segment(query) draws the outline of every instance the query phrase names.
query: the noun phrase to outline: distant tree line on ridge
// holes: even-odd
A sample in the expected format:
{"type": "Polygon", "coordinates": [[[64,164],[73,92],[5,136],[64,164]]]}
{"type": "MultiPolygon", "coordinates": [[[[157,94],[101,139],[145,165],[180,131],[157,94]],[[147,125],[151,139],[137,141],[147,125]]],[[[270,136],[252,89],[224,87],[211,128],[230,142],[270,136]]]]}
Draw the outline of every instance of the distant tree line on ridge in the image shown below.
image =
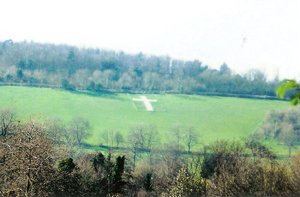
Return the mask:
{"type": "Polygon", "coordinates": [[[0,41],[0,84],[10,84],[37,85],[53,87],[61,87],[68,90],[88,90],[97,92],[106,91],[126,92],[130,91],[135,92],[144,92],[153,93],[157,92],[180,93],[191,93],[195,94],[208,92],[212,93],[237,94],[262,95],[275,96],[274,89],[279,84],[279,80],[267,81],[265,74],[258,70],[251,70],[247,73],[243,75],[234,73],[225,62],[219,69],[212,69],[197,60],[187,61],[172,59],[167,56],[151,56],[141,53],[132,55],[120,52],[90,48],[78,48],[66,45],[42,44],[31,42],[14,42],[11,40],[0,41]]]}

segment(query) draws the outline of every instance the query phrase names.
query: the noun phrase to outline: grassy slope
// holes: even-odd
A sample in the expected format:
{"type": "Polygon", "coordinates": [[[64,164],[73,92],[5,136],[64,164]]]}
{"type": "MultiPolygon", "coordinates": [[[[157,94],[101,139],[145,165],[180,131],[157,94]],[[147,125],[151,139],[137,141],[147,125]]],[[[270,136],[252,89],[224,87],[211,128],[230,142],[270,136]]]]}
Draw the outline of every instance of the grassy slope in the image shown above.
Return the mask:
{"type": "Polygon", "coordinates": [[[280,109],[289,107],[288,102],[276,101],[247,99],[223,97],[194,96],[184,95],[148,95],[146,97],[159,100],[154,105],[156,112],[146,112],[141,104],[132,101],[132,97],[138,97],[138,95],[119,94],[117,95],[90,95],[82,93],[74,93],[58,90],[43,88],[13,87],[0,87],[0,107],[8,106],[15,109],[21,117],[28,117],[28,115],[41,117],[58,117],[67,121],[76,116],[80,116],[89,120],[92,126],[93,137],[87,140],[92,144],[99,144],[103,142],[101,133],[106,129],[119,129],[126,134],[130,127],[138,123],[152,123],[156,125],[161,135],[163,142],[173,137],[169,129],[176,124],[191,126],[195,127],[202,137],[202,142],[207,143],[220,139],[236,139],[247,136],[256,129],[267,112],[272,109],[280,109]]]}

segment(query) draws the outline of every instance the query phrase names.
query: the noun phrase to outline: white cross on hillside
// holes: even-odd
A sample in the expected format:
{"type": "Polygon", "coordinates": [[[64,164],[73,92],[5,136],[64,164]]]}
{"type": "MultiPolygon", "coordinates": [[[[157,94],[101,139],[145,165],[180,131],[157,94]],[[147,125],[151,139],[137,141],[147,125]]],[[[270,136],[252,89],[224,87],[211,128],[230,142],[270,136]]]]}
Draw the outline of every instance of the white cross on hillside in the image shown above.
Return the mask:
{"type": "Polygon", "coordinates": [[[147,111],[152,112],[154,111],[153,107],[151,103],[152,102],[157,102],[157,100],[146,99],[148,98],[145,96],[140,96],[140,99],[134,98],[132,99],[135,101],[139,101],[143,102],[145,107],[147,111]]]}

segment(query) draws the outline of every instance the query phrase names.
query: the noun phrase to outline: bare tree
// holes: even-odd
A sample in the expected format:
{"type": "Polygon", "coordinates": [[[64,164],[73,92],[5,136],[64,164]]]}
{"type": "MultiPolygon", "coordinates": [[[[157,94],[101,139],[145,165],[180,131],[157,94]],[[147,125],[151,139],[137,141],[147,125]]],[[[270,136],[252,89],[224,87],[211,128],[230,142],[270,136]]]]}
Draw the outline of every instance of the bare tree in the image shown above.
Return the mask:
{"type": "Polygon", "coordinates": [[[46,123],[47,125],[46,127],[47,131],[47,135],[50,137],[48,138],[53,140],[52,141],[56,144],[61,144],[66,143],[68,138],[69,138],[66,127],[61,119],[57,118],[55,118],[50,120],[46,123]]]}
{"type": "Polygon", "coordinates": [[[189,153],[191,153],[191,148],[198,143],[199,136],[193,127],[189,127],[185,129],[184,136],[184,140],[187,147],[189,153]]]}
{"type": "Polygon", "coordinates": [[[145,137],[145,132],[144,128],[140,126],[135,126],[137,127],[133,127],[129,132],[128,137],[128,142],[130,145],[132,149],[133,157],[133,169],[135,169],[136,159],[138,153],[138,149],[144,147],[145,137]]]}
{"type": "Polygon", "coordinates": [[[126,72],[122,74],[118,81],[118,83],[121,89],[127,89],[133,86],[133,81],[132,76],[128,73],[126,72]]]}
{"type": "Polygon", "coordinates": [[[87,69],[78,69],[72,77],[71,83],[81,88],[83,88],[87,87],[90,81],[90,76],[91,74],[89,70],[87,69]]]}
{"type": "Polygon", "coordinates": [[[115,135],[118,131],[114,129],[106,129],[105,131],[104,129],[103,135],[104,136],[102,136],[107,146],[113,147],[116,141],[115,135]]]}
{"type": "Polygon", "coordinates": [[[135,166],[136,159],[139,149],[144,149],[150,152],[151,154],[151,149],[152,151],[153,147],[158,140],[158,135],[156,129],[153,125],[148,125],[140,124],[138,125],[137,125],[130,130],[128,136],[128,141],[129,143],[132,148],[133,155],[134,165],[135,166]]]}
{"type": "Polygon", "coordinates": [[[291,157],[292,148],[296,145],[298,141],[297,140],[297,134],[292,125],[288,123],[283,123],[282,126],[284,128],[280,134],[279,138],[282,143],[286,146],[288,147],[289,158],[290,157],[291,157]]]}
{"type": "Polygon", "coordinates": [[[32,121],[28,123],[24,124],[18,126],[16,134],[7,139],[5,149],[5,161],[0,166],[0,178],[2,181],[0,188],[0,192],[8,194],[14,194],[17,196],[36,196],[40,191],[44,191],[50,180],[53,173],[53,167],[54,165],[52,144],[45,134],[44,125],[38,124],[32,121]]]}
{"type": "Polygon", "coordinates": [[[16,121],[16,115],[14,111],[10,109],[0,109],[0,136],[5,136],[10,133],[14,129],[16,121]]]}
{"type": "Polygon", "coordinates": [[[71,121],[69,129],[70,133],[70,134],[75,142],[78,144],[76,145],[81,145],[83,140],[90,136],[89,129],[90,131],[90,125],[88,121],[80,117],[76,117],[78,118],[75,118],[71,121]]]}
{"type": "Polygon", "coordinates": [[[175,149],[180,150],[182,146],[182,141],[184,133],[183,132],[183,127],[180,125],[175,125],[171,128],[170,133],[173,137],[172,136],[172,140],[175,140],[174,144],[178,147],[175,149]]]}
{"type": "Polygon", "coordinates": [[[289,110],[282,111],[276,112],[278,111],[274,111],[268,114],[265,119],[262,125],[261,126],[260,130],[258,130],[258,134],[263,134],[266,139],[272,138],[277,140],[284,145],[288,147],[289,155],[290,157],[292,149],[292,148],[300,142],[300,129],[299,131],[300,124],[300,120],[299,116],[300,114],[299,109],[287,109],[289,110]]]}
{"type": "Polygon", "coordinates": [[[139,148],[142,148],[151,150],[153,147],[158,141],[158,134],[155,126],[151,125],[147,125],[142,124],[138,125],[137,125],[130,130],[129,134],[129,138],[128,140],[130,144],[132,142],[137,144],[139,148]]]}
{"type": "Polygon", "coordinates": [[[119,131],[117,131],[114,136],[115,142],[116,142],[116,146],[119,147],[119,145],[123,143],[124,142],[124,138],[121,132],[119,131]]]}
{"type": "Polygon", "coordinates": [[[199,136],[195,130],[194,127],[190,126],[188,127],[180,125],[174,125],[170,131],[170,134],[173,136],[172,141],[174,144],[177,150],[177,152],[181,150],[186,146],[187,150],[190,154],[191,150],[191,148],[198,143],[199,136]]]}

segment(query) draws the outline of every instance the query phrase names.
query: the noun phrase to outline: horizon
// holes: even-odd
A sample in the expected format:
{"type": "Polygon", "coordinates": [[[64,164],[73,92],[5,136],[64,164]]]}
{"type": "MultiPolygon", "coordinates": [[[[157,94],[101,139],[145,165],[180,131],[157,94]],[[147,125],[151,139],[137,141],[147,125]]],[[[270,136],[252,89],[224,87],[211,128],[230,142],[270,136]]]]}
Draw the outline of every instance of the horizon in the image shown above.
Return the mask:
{"type": "Polygon", "coordinates": [[[299,59],[300,43],[300,26],[297,21],[300,15],[298,11],[300,7],[300,2],[293,0],[287,2],[279,0],[275,1],[269,0],[262,2],[257,0],[243,3],[235,0],[225,1],[191,1],[187,3],[182,1],[150,1],[152,2],[131,0],[124,2],[116,0],[108,2],[100,1],[91,1],[87,3],[83,1],[62,2],[58,1],[39,1],[32,0],[24,2],[12,1],[3,3],[4,10],[0,13],[1,23],[0,40],[26,41],[30,42],[72,45],[81,48],[98,48],[107,50],[122,51],[128,54],[136,54],[140,52],[147,55],[169,56],[173,59],[192,60],[196,59],[212,68],[219,68],[222,63],[226,62],[235,73],[244,73],[251,69],[258,69],[264,72],[270,80],[278,74],[281,79],[285,78],[300,79],[299,59]]]}

